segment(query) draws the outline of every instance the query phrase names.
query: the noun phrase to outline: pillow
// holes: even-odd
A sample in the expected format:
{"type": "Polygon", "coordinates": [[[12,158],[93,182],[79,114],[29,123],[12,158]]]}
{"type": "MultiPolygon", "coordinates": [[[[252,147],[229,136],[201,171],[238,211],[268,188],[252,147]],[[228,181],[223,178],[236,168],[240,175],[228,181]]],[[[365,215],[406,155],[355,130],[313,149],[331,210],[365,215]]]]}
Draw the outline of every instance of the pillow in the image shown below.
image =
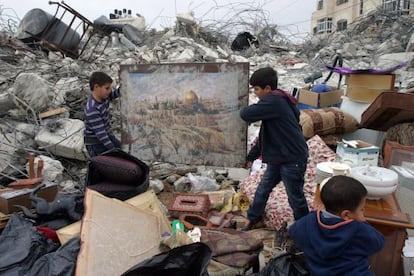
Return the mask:
{"type": "Polygon", "coordinates": [[[134,185],[138,184],[140,179],[142,178],[143,172],[140,166],[133,161],[113,156],[99,155],[91,158],[91,164],[96,173],[98,173],[101,179],[105,181],[119,183],[119,184],[134,185]]]}
{"type": "Polygon", "coordinates": [[[302,127],[303,134],[306,138],[310,138],[316,135],[322,136],[332,134],[342,134],[354,131],[358,129],[359,125],[358,121],[351,115],[335,107],[326,107],[328,108],[314,109],[305,109],[300,111],[300,123],[302,127]]]}

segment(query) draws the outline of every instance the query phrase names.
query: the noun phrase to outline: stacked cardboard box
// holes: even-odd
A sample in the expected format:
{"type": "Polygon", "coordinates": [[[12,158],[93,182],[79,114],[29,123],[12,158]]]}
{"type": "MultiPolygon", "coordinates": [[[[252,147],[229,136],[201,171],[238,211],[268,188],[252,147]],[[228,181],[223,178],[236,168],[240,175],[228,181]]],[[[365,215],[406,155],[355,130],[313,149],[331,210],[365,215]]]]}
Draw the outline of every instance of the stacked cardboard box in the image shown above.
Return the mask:
{"type": "Polygon", "coordinates": [[[347,163],[352,167],[368,165],[373,166],[378,166],[379,151],[379,147],[373,145],[359,140],[355,141],[358,147],[354,147],[349,144],[350,143],[344,142],[339,143],[336,149],[336,160],[341,163],[347,163]]]}
{"type": "Polygon", "coordinates": [[[347,85],[346,92],[346,96],[355,101],[369,103],[373,102],[382,92],[387,91],[394,91],[395,79],[395,74],[351,74],[346,76],[345,84],[347,85]]]}
{"type": "Polygon", "coordinates": [[[309,90],[309,88],[304,88],[300,89],[298,98],[299,108],[302,109],[315,109],[319,108],[335,106],[339,107],[342,100],[341,98],[344,94],[343,90],[331,87],[331,91],[327,92],[314,92],[309,90]]]}

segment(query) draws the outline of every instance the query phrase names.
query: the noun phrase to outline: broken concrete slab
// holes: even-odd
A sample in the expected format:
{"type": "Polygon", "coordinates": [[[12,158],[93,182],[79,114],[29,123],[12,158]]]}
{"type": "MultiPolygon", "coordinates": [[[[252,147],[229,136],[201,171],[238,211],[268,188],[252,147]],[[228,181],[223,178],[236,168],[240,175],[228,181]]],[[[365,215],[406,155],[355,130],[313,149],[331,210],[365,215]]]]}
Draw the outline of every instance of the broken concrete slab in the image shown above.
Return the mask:
{"type": "Polygon", "coordinates": [[[36,111],[41,111],[47,108],[49,101],[49,92],[51,89],[50,84],[44,79],[36,73],[20,73],[17,77],[14,83],[14,93],[13,93],[16,97],[14,98],[15,104],[24,108],[22,109],[27,109],[28,106],[36,111]]]}
{"type": "Polygon", "coordinates": [[[11,97],[9,93],[1,93],[0,96],[0,114],[6,114],[8,110],[12,109],[16,107],[12,97],[11,97]]]}
{"type": "Polygon", "coordinates": [[[39,145],[42,148],[46,149],[55,155],[84,161],[88,159],[88,155],[84,143],[83,133],[84,129],[84,122],[80,120],[76,119],[63,118],[58,120],[55,125],[57,127],[54,129],[48,129],[47,127],[43,127],[38,133],[35,138],[35,140],[39,145]]]}
{"type": "Polygon", "coordinates": [[[82,84],[78,77],[70,77],[68,78],[63,78],[58,80],[55,85],[55,89],[56,93],[53,96],[52,102],[54,106],[60,106],[65,103],[65,100],[67,95],[71,95],[72,97],[81,98],[79,94],[83,92],[81,90],[82,84]]]}

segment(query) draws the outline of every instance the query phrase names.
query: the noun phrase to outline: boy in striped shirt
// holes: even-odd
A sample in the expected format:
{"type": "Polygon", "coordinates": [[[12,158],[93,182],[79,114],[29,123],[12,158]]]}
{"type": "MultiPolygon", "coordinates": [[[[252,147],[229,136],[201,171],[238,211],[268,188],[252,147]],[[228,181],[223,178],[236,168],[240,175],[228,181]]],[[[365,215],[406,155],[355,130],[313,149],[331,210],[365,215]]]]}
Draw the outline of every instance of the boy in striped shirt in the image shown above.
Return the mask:
{"type": "Polygon", "coordinates": [[[110,122],[110,101],[120,96],[120,92],[119,88],[115,89],[111,89],[111,85],[113,81],[112,78],[105,73],[101,72],[93,72],[89,80],[90,88],[92,92],[89,96],[84,111],[84,120],[85,126],[84,137],[85,145],[90,157],[94,157],[114,148],[121,148],[121,142],[116,138],[112,132],[110,122]]]}

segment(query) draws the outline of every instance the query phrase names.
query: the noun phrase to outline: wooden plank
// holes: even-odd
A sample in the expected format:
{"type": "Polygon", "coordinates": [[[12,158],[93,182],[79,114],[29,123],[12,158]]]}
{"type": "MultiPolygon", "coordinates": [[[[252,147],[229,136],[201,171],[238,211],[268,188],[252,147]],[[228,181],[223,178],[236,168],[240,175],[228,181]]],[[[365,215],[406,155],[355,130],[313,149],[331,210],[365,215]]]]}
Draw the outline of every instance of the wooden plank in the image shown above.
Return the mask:
{"type": "Polygon", "coordinates": [[[68,109],[64,107],[60,107],[62,108],[59,108],[47,111],[39,114],[39,118],[42,119],[52,116],[60,114],[68,111],[68,109]]]}

